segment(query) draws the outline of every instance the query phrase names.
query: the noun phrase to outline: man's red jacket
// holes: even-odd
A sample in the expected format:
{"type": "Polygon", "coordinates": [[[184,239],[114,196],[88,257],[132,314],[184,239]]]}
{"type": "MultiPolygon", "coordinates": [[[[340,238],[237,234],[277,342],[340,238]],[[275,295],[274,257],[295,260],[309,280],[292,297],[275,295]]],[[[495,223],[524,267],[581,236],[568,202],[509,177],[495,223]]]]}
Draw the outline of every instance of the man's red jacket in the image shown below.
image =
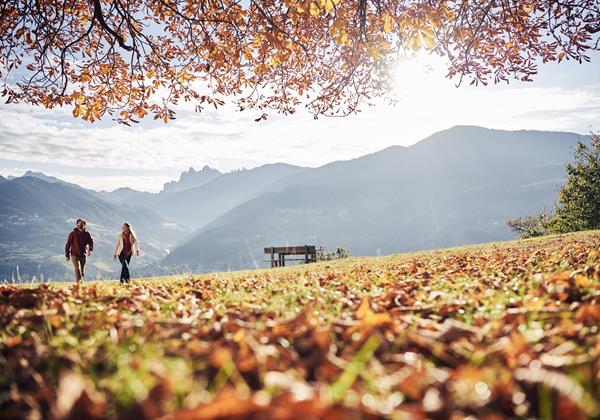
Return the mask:
{"type": "Polygon", "coordinates": [[[89,232],[75,228],[69,235],[65,247],[65,254],[68,258],[71,254],[74,257],[81,257],[85,255],[86,248],[89,244],[89,252],[93,251],[93,241],[89,232]]]}

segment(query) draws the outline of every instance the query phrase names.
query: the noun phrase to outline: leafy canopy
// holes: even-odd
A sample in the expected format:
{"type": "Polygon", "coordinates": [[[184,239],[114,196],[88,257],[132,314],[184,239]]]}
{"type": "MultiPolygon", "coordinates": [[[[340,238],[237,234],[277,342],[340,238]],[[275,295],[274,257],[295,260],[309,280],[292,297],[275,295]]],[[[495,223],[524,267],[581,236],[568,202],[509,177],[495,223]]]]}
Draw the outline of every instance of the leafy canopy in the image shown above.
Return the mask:
{"type": "Polygon", "coordinates": [[[166,122],[174,117],[173,106],[181,101],[193,101],[199,110],[211,105],[217,108],[230,99],[239,111],[249,108],[259,111],[264,119],[268,112],[293,113],[299,106],[305,106],[315,115],[345,115],[357,111],[361,101],[386,95],[389,90],[389,74],[396,58],[410,51],[425,49],[446,57],[449,63],[448,77],[466,77],[473,83],[501,82],[514,78],[528,81],[536,72],[536,62],[589,59],[585,52],[599,47],[600,5],[597,0],[540,1],[346,0],[5,0],[0,7],[0,89],[7,102],[22,102],[47,107],[72,106],[74,116],[92,122],[108,114],[121,123],[135,122],[149,114],[166,122]]]}

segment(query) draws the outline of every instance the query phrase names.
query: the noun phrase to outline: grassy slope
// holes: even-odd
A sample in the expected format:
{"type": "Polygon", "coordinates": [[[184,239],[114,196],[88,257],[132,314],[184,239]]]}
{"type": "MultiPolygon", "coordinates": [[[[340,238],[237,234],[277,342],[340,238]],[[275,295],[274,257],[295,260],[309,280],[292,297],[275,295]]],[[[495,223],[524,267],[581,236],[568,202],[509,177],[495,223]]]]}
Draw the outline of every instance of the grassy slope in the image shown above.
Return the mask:
{"type": "Polygon", "coordinates": [[[37,288],[0,287],[0,416],[21,416],[27,411],[53,412],[57,416],[75,412],[124,417],[151,417],[171,411],[182,417],[215,417],[226,414],[282,416],[301,413],[323,417],[334,412],[363,416],[487,416],[598,416],[600,365],[600,232],[585,233],[374,258],[359,258],[287,268],[135,280],[128,288],[109,282],[92,282],[80,287],[65,283],[37,288]]]}

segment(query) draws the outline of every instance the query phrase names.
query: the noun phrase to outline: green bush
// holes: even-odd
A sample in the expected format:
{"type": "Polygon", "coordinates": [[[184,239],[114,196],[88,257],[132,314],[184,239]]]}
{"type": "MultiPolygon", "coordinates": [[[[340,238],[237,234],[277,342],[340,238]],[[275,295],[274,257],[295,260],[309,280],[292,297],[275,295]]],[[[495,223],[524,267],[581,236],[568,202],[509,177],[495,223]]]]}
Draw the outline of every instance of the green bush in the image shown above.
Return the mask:
{"type": "Polygon", "coordinates": [[[317,261],[327,261],[331,260],[348,258],[352,254],[350,254],[349,250],[343,247],[337,247],[335,251],[328,250],[323,246],[317,247],[317,261]]]}
{"type": "Polygon", "coordinates": [[[559,190],[558,201],[554,204],[553,215],[545,211],[536,215],[507,221],[507,225],[522,238],[538,236],[553,233],[563,233],[586,230],[600,229],[600,138],[599,134],[593,134],[589,145],[578,142],[575,152],[574,163],[566,165],[567,183],[559,190]]]}

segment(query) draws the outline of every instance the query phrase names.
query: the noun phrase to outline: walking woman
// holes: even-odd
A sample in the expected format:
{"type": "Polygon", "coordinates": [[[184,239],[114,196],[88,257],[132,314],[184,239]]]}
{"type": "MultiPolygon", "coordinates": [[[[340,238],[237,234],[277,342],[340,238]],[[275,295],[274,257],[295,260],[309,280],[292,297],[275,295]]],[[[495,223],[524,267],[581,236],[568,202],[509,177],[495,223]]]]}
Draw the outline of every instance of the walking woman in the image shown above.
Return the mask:
{"type": "Polygon", "coordinates": [[[139,244],[135,234],[129,223],[124,223],[122,227],[122,233],[118,236],[113,257],[114,261],[118,257],[122,266],[120,278],[121,284],[130,282],[130,278],[129,265],[131,258],[134,253],[139,256],[139,244]]]}

